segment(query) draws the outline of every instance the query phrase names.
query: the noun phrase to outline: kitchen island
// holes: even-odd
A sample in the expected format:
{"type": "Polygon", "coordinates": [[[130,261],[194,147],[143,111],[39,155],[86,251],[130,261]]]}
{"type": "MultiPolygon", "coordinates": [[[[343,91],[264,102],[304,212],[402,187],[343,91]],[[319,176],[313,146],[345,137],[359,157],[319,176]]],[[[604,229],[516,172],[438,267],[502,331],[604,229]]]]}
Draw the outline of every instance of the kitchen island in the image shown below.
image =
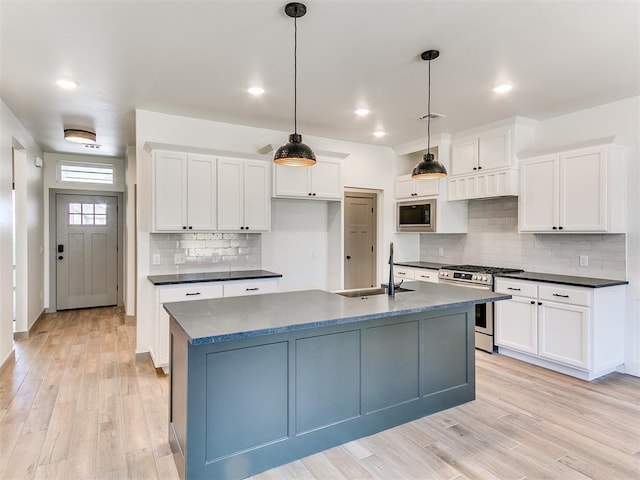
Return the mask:
{"type": "Polygon", "coordinates": [[[169,438],[181,478],[243,478],[311,454],[475,399],[474,345],[474,304],[509,299],[509,295],[455,286],[414,282],[403,284],[413,291],[395,293],[395,297],[380,295],[350,298],[333,293],[315,290],[164,304],[171,319],[169,438]]]}

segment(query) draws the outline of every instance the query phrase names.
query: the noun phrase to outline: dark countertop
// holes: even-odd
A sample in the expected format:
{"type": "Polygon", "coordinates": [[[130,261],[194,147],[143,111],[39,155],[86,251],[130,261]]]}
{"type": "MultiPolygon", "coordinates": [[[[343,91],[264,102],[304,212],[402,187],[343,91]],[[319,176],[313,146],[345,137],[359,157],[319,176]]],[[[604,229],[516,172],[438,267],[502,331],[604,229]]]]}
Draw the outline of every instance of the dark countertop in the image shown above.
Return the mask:
{"type": "Polygon", "coordinates": [[[413,261],[411,262],[394,262],[394,265],[401,266],[416,268],[439,269],[444,266],[451,265],[451,263],[439,263],[431,262],[413,261]]]}
{"type": "Polygon", "coordinates": [[[150,282],[155,285],[165,285],[189,283],[210,282],[253,279],[274,278],[282,277],[282,275],[277,273],[261,270],[244,270],[242,271],[210,272],[187,273],[181,274],[151,275],[147,277],[150,282]]]}
{"type": "Polygon", "coordinates": [[[243,338],[375,319],[458,307],[509,299],[511,295],[499,294],[485,290],[417,281],[403,284],[414,291],[396,293],[395,298],[384,295],[369,296],[365,301],[359,297],[349,298],[321,290],[311,290],[215,299],[165,303],[164,308],[178,323],[188,336],[191,343],[195,345],[234,340],[243,338]]]}
{"type": "Polygon", "coordinates": [[[497,277],[511,278],[515,279],[546,282],[565,285],[593,288],[601,288],[628,284],[628,281],[622,280],[616,280],[563,275],[557,274],[551,274],[535,272],[522,272],[518,273],[508,273],[494,275],[497,277]]]}

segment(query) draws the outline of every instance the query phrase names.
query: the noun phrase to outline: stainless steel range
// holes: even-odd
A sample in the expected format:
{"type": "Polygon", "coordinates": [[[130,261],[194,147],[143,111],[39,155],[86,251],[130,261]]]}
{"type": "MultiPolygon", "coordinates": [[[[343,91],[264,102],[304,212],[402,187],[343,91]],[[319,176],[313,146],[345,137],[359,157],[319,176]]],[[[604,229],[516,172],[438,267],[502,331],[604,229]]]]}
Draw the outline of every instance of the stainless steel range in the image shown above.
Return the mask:
{"type": "MultiPolygon", "coordinates": [[[[493,291],[494,275],[500,273],[515,273],[524,271],[520,269],[471,265],[453,265],[441,267],[439,271],[439,277],[440,283],[446,283],[475,288],[493,291]]],[[[476,305],[475,318],[475,347],[493,354],[494,351],[494,314],[493,303],[476,305]]]]}

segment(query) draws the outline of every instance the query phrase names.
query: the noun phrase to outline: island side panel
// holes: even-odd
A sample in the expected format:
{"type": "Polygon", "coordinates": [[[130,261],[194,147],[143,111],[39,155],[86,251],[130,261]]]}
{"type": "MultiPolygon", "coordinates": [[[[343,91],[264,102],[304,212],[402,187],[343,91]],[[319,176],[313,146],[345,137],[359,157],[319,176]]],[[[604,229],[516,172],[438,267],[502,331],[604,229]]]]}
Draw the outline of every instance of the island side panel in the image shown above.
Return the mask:
{"type": "MultiPolygon", "coordinates": [[[[186,468],[180,472],[182,478],[243,478],[291,461],[471,400],[475,397],[473,353],[474,308],[456,308],[276,334],[188,347],[188,394],[186,468]]],[[[174,420],[182,417],[173,413],[174,420]]],[[[174,375],[183,374],[172,369],[174,375]]]]}

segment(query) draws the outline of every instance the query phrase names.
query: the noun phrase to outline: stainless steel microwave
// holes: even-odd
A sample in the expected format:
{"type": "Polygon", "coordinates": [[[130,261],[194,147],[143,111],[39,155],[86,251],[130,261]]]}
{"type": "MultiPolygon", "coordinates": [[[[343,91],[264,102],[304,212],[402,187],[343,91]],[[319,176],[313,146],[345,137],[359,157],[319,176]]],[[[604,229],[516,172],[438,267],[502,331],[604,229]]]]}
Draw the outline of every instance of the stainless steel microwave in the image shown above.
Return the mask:
{"type": "Polygon", "coordinates": [[[397,202],[396,216],[398,232],[436,232],[436,199],[430,199],[428,200],[418,200],[403,202],[397,202]]]}

